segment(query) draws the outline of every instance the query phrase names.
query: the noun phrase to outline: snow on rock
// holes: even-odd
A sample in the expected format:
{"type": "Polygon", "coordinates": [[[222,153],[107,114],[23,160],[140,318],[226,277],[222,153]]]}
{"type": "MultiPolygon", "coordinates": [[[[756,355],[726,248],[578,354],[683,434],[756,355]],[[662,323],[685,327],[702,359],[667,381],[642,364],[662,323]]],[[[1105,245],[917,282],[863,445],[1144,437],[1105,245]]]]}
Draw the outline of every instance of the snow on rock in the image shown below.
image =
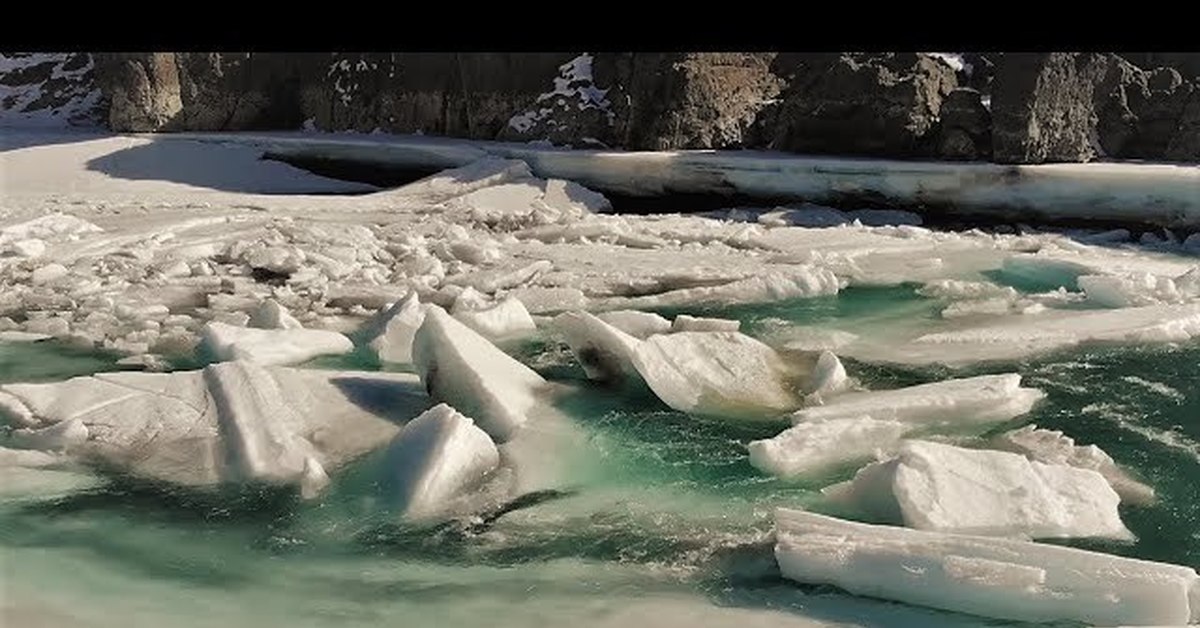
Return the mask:
{"type": "Polygon", "coordinates": [[[1077,282],[1079,286],[1086,294],[1086,300],[1090,303],[1113,308],[1133,307],[1164,303],[1183,303],[1200,299],[1200,265],[1187,272],[1175,277],[1168,277],[1147,273],[1120,274],[1114,275],[1086,275],[1078,277],[1077,282]]]}
{"type": "Polygon", "coordinates": [[[407,424],[392,442],[387,451],[385,485],[396,510],[405,518],[417,520],[433,517],[453,510],[455,503],[483,484],[499,465],[500,454],[490,437],[469,418],[443,403],[428,410],[407,424]]]}
{"type": "Polygon", "coordinates": [[[559,67],[559,76],[554,78],[554,90],[539,95],[533,107],[528,110],[512,116],[508,122],[509,127],[519,133],[529,133],[544,125],[557,126],[558,122],[554,120],[555,114],[573,108],[579,110],[595,109],[605,116],[611,126],[616,119],[607,96],[608,89],[601,90],[595,85],[592,68],[593,56],[588,53],[583,53],[559,67]]]}
{"type": "Polygon", "coordinates": [[[771,439],[752,441],[748,446],[750,463],[758,470],[782,479],[793,479],[806,476],[817,477],[850,463],[874,457],[894,448],[914,426],[895,420],[877,420],[863,416],[801,423],[790,428],[771,439]]]}
{"type": "Polygon", "coordinates": [[[669,333],[672,328],[672,322],[658,314],[633,310],[617,310],[596,314],[597,318],[625,333],[639,339],[643,339],[655,334],[669,333]]]}
{"type": "Polygon", "coordinates": [[[851,522],[803,511],[777,509],[775,513],[776,538],[775,555],[784,577],[800,583],[834,585],[850,593],[993,618],[1035,622],[1063,621],[1105,626],[1128,625],[1183,625],[1200,620],[1200,576],[1191,568],[1027,541],[941,533],[851,522]]]}
{"type": "Polygon", "coordinates": [[[737,320],[724,319],[718,318],[695,317],[684,314],[680,314],[675,317],[671,325],[671,331],[675,332],[684,331],[723,331],[736,332],[740,330],[741,322],[737,320]]]}
{"type": "Polygon", "coordinates": [[[42,127],[99,126],[104,117],[103,96],[94,75],[94,62],[91,54],[78,52],[66,53],[19,53],[7,52],[0,55],[0,127],[42,127]]]}
{"type": "Polygon", "coordinates": [[[273,299],[266,299],[250,317],[248,324],[252,327],[262,329],[302,329],[303,325],[284,307],[273,299]]]}
{"type": "Polygon", "coordinates": [[[1096,471],[1104,477],[1124,502],[1146,505],[1153,502],[1155,498],[1154,489],[1133,479],[1105,452],[1095,445],[1077,446],[1073,439],[1056,430],[1042,429],[1033,424],[1000,434],[988,440],[988,447],[1022,454],[1034,461],[1055,465],[1064,465],[1096,471]]]}
{"type": "Polygon", "coordinates": [[[792,422],[797,425],[808,422],[867,416],[877,420],[896,421],[928,427],[979,425],[1004,421],[1028,412],[1037,401],[1045,396],[1039,389],[1020,387],[1020,374],[1011,373],[949,380],[892,390],[857,392],[850,392],[830,398],[824,405],[806,407],[792,414],[792,422]]]}
{"type": "Polygon", "coordinates": [[[328,481],[324,470],[334,469],[390,441],[399,429],[395,422],[409,419],[428,405],[413,375],[340,371],[305,371],[240,362],[226,362],[195,371],[168,373],[106,373],[47,384],[0,384],[0,410],[10,421],[29,427],[14,433],[15,443],[57,451],[65,448],[69,458],[151,480],[191,486],[209,486],[229,482],[255,481],[298,485],[305,496],[312,496],[328,481]]]}
{"type": "Polygon", "coordinates": [[[679,411],[719,417],[773,419],[799,405],[800,401],[791,380],[798,376],[774,350],[761,342],[737,332],[680,332],[652,336],[637,345],[632,356],[634,366],[652,390],[664,403],[679,411]]]}
{"type": "Polygon", "coordinates": [[[282,365],[297,364],[319,356],[351,353],[354,344],[343,334],[331,331],[304,329],[258,329],[239,327],[215,321],[207,324],[201,334],[203,348],[220,361],[247,360],[266,365],[282,365]]]}
{"type": "Polygon", "coordinates": [[[1091,470],[1032,461],[1021,455],[1008,452],[966,449],[944,444],[913,440],[904,442],[893,459],[869,465],[858,472],[853,480],[827,488],[825,493],[835,502],[880,519],[918,529],[956,533],[1037,538],[1102,538],[1130,540],[1134,537],[1121,521],[1117,509],[1120,499],[1101,474],[1091,470]]]}
{"type": "Polygon", "coordinates": [[[494,303],[484,297],[469,287],[457,296],[451,311],[452,316],[491,341],[506,340],[536,332],[536,326],[529,313],[519,299],[508,297],[494,303]]]}
{"type": "Polygon", "coordinates": [[[431,397],[449,404],[475,419],[480,427],[497,443],[504,443],[527,419],[526,413],[536,405],[535,392],[546,383],[538,374],[498,349],[486,339],[436,306],[428,306],[424,321],[415,336],[412,351],[414,365],[431,397]]]}
{"type": "Polygon", "coordinates": [[[417,292],[413,291],[404,299],[396,302],[379,313],[366,327],[364,334],[367,344],[380,361],[401,364],[412,364],[412,347],[416,332],[424,320],[425,310],[420,303],[417,292]]]}
{"type": "Polygon", "coordinates": [[[641,342],[639,339],[608,323],[604,319],[582,311],[573,311],[556,316],[552,324],[564,337],[571,350],[584,369],[589,379],[620,383],[632,379],[641,380],[633,361],[633,356],[641,342]]]}

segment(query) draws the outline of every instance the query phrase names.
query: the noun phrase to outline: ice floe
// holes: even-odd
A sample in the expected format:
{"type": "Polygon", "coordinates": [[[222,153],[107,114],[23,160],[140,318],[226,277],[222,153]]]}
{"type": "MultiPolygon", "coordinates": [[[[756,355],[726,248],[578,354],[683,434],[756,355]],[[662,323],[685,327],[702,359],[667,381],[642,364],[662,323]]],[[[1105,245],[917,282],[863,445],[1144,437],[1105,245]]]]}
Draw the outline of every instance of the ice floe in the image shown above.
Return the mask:
{"type": "Polygon", "coordinates": [[[532,333],[536,330],[536,326],[528,311],[520,300],[509,296],[494,303],[471,288],[467,288],[456,298],[451,312],[452,316],[490,340],[496,341],[510,339],[532,333]]]}
{"type": "Polygon", "coordinates": [[[393,363],[408,364],[412,362],[412,348],[415,335],[424,320],[425,311],[420,302],[418,295],[414,290],[405,298],[396,302],[380,312],[376,316],[367,326],[364,332],[365,340],[380,361],[393,363]]]}
{"type": "Polygon", "coordinates": [[[673,322],[655,313],[633,310],[616,310],[595,314],[599,319],[625,333],[637,338],[642,339],[655,334],[668,333],[672,328],[673,322]]]}
{"type": "Polygon", "coordinates": [[[740,330],[741,322],[737,320],[702,317],[696,317],[684,314],[680,314],[675,317],[671,325],[671,331],[721,331],[736,332],[740,330]]]}
{"type": "Polygon", "coordinates": [[[561,314],[553,320],[553,325],[564,337],[568,345],[590,379],[619,383],[635,378],[641,380],[633,361],[633,356],[641,341],[602,319],[587,312],[576,311],[561,314]]]}
{"type": "Polygon", "coordinates": [[[850,463],[882,455],[896,446],[906,434],[914,429],[911,424],[893,420],[878,420],[865,416],[801,423],[770,439],[752,441],[748,446],[750,463],[759,471],[784,479],[816,477],[850,463]]]}
{"type": "Polygon", "coordinates": [[[436,306],[430,306],[414,338],[412,352],[414,364],[429,394],[436,400],[445,402],[472,418],[496,443],[504,443],[527,419],[526,413],[536,404],[535,392],[546,383],[541,376],[495,347],[492,343],[436,306]]]}
{"type": "Polygon", "coordinates": [[[500,454],[489,436],[470,419],[443,403],[433,407],[408,423],[389,446],[386,455],[384,484],[388,500],[402,517],[419,520],[453,512],[457,504],[474,489],[479,488],[499,464],[500,454]]]}
{"type": "Polygon", "coordinates": [[[802,583],[831,584],[851,593],[994,618],[1037,622],[1074,621],[1098,625],[1183,625],[1200,621],[1200,578],[1192,568],[1019,540],[940,533],[852,522],[801,511],[778,509],[775,514],[776,532],[775,554],[784,577],[802,583]]]}
{"type": "Polygon", "coordinates": [[[884,522],[901,524],[918,529],[957,533],[1032,538],[1057,538],[1088,537],[1131,540],[1132,535],[1121,521],[1117,508],[1120,498],[1101,474],[1088,469],[1030,461],[1025,456],[1007,452],[967,449],[939,443],[911,440],[901,443],[895,458],[863,467],[851,481],[830,487],[825,491],[831,500],[884,522]]]}

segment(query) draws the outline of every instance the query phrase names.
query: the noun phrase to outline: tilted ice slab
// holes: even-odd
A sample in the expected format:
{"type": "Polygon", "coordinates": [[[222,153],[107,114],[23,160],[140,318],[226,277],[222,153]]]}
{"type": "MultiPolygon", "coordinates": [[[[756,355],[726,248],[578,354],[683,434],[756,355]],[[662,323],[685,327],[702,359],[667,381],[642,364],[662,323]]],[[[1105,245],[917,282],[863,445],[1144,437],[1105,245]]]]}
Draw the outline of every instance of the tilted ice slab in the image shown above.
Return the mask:
{"type": "Polygon", "coordinates": [[[643,339],[651,335],[671,332],[672,322],[658,314],[633,310],[616,310],[596,314],[597,318],[625,333],[639,339],[643,339]]]}
{"type": "Polygon", "coordinates": [[[805,407],[792,414],[793,426],[773,438],[753,441],[748,445],[751,465],[763,472],[784,479],[820,475],[852,462],[891,453],[907,434],[939,428],[957,430],[1004,421],[1028,412],[1045,394],[1036,389],[1021,387],[1019,374],[1003,374],[944,381],[893,390],[854,392],[822,397],[822,404],[805,407]]]}
{"type": "Polygon", "coordinates": [[[300,363],[322,355],[343,354],[353,351],[353,343],[343,334],[331,331],[303,329],[260,329],[241,327],[214,321],[206,325],[201,335],[203,347],[220,361],[246,360],[265,365],[287,365],[300,363]]]}
{"type": "Polygon", "coordinates": [[[429,306],[424,321],[415,336],[413,346],[413,363],[432,399],[446,402],[477,421],[478,425],[497,443],[504,443],[527,419],[526,413],[536,404],[535,391],[545,385],[545,380],[535,372],[501,351],[486,339],[436,306],[429,306]]]}
{"type": "MultiPolygon", "coordinates": [[[[417,378],[408,374],[296,370],[240,361],[211,365],[200,371],[169,373],[105,373],[46,384],[8,384],[0,386],[0,394],[5,400],[0,413],[33,432],[86,430],[86,440],[68,439],[66,454],[78,460],[148,479],[198,487],[247,480],[299,485],[310,496],[324,484],[324,473],[388,442],[398,430],[397,424],[425,408],[428,399],[420,390],[417,378]]],[[[61,441],[41,444],[57,450],[61,441]]]]}
{"type": "Polygon", "coordinates": [[[826,268],[808,265],[799,265],[784,269],[776,270],[715,286],[700,286],[629,298],[614,301],[623,307],[636,308],[666,307],[697,304],[724,305],[750,303],[765,303],[789,299],[837,294],[843,284],[833,272],[826,268]]]}
{"type": "Polygon", "coordinates": [[[721,331],[738,332],[740,329],[741,322],[737,320],[701,317],[696,317],[684,314],[680,314],[672,321],[671,330],[676,332],[681,331],[721,331]]]}
{"type": "Polygon", "coordinates": [[[1077,446],[1073,439],[1056,430],[1041,429],[1033,424],[992,437],[988,443],[989,447],[1022,454],[1032,460],[1048,464],[1065,465],[1096,471],[1104,477],[1124,502],[1147,505],[1155,500],[1155,492],[1153,488],[1135,480],[1122,470],[1108,454],[1095,445],[1077,446]]]}
{"type": "Polygon", "coordinates": [[[456,299],[451,312],[452,316],[490,340],[506,340],[536,332],[536,325],[522,302],[515,298],[508,297],[494,303],[489,300],[476,298],[482,296],[475,292],[473,288],[468,288],[456,299]]]}
{"type": "Polygon", "coordinates": [[[792,479],[804,476],[817,476],[851,462],[866,459],[892,449],[906,434],[914,429],[914,424],[892,420],[878,420],[863,416],[801,423],[786,430],[773,438],[753,441],[748,446],[750,463],[759,471],[784,479],[792,479]]]}
{"type": "Polygon", "coordinates": [[[793,413],[792,420],[794,424],[852,418],[867,416],[881,421],[897,421],[919,427],[979,425],[1003,421],[1025,413],[1045,395],[1038,389],[1020,387],[1021,375],[1014,373],[948,380],[904,388],[878,391],[851,392],[833,397],[823,405],[806,407],[793,413]]]}
{"type": "Polygon", "coordinates": [[[470,419],[443,403],[428,410],[407,424],[388,448],[385,468],[387,474],[384,481],[387,498],[399,514],[409,519],[424,519],[455,510],[455,501],[460,501],[474,489],[480,487],[499,464],[500,454],[490,437],[470,419]]]}
{"type": "Polygon", "coordinates": [[[1183,625],[1200,620],[1200,576],[1191,568],[1026,541],[931,532],[851,522],[801,511],[778,509],[775,514],[776,534],[775,555],[784,577],[801,583],[830,584],[855,594],[1001,619],[1039,622],[1074,621],[1103,626],[1130,625],[1183,625]]]}
{"type": "Polygon", "coordinates": [[[1200,300],[1200,267],[1196,267],[1186,273],[1172,277],[1145,273],[1110,275],[1088,275],[1080,276],[1077,281],[1079,286],[1086,294],[1087,301],[1099,305],[1116,308],[1131,307],[1164,303],[1183,303],[1200,300]]]}
{"type": "Polygon", "coordinates": [[[957,533],[1030,538],[1061,538],[1084,537],[1130,540],[1134,538],[1121,521],[1117,509],[1120,499],[1099,472],[1063,465],[1048,465],[1008,452],[967,449],[944,444],[912,440],[902,443],[894,459],[869,465],[858,472],[853,480],[825,489],[831,500],[878,519],[918,529],[957,533]]]}
{"type": "Polygon", "coordinates": [[[393,363],[408,364],[412,362],[412,348],[416,331],[424,321],[425,311],[420,302],[417,294],[414,290],[405,299],[398,301],[379,313],[366,327],[364,334],[368,345],[380,361],[393,363]]]}
{"type": "Polygon", "coordinates": [[[652,336],[638,344],[632,354],[633,365],[652,390],[664,403],[679,411],[719,417],[742,418],[773,418],[798,406],[800,401],[792,381],[798,374],[772,349],[759,341],[737,332],[679,332],[652,336]]]}
{"type": "Polygon", "coordinates": [[[598,317],[584,311],[575,311],[561,314],[553,319],[553,325],[564,337],[571,350],[584,369],[589,379],[619,383],[631,379],[640,380],[633,356],[642,341],[607,323],[598,317]]]}
{"type": "Polygon", "coordinates": [[[568,179],[601,191],[646,196],[680,193],[736,194],[774,199],[795,198],[819,203],[842,200],[848,195],[903,205],[917,204],[1008,216],[1016,213],[1058,218],[1124,220],[1172,225],[1200,224],[1200,200],[1195,193],[1200,177],[1194,166],[1103,163],[1023,165],[897,161],[878,159],[791,155],[759,151],[705,151],[631,152],[543,148],[522,144],[407,136],[369,137],[358,135],[325,135],[318,137],[296,133],[180,134],[175,139],[246,143],[283,156],[334,158],[372,164],[451,167],[463,165],[487,156],[525,160],[536,176],[568,179]]]}

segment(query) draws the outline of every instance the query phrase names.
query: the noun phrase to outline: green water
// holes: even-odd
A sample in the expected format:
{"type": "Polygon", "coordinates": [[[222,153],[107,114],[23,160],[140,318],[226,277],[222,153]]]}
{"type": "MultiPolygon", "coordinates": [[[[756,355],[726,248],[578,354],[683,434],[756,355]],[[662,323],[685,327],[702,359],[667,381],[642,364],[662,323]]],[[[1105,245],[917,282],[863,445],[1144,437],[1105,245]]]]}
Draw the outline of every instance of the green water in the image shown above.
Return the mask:
{"type": "MultiPolygon", "coordinates": [[[[584,625],[671,625],[747,625],[741,609],[771,610],[769,626],[813,620],[873,626],[1002,625],[994,621],[850,597],[828,587],[797,586],[781,579],[770,555],[770,511],[776,505],[814,505],[817,487],[788,485],[759,474],[746,461],[745,444],[779,430],[696,419],[666,408],[645,390],[616,391],[588,384],[564,347],[545,340],[510,349],[549,378],[571,385],[553,401],[586,435],[585,451],[567,453],[585,466],[563,490],[486,521],[410,526],[381,519],[378,498],[379,455],[369,456],[337,474],[329,492],[316,502],[302,502],[290,491],[232,491],[212,496],[114,480],[78,493],[43,499],[11,496],[0,502],[0,558],[3,562],[3,617],[11,626],[290,626],[477,625],[518,626],[568,622],[584,625]]],[[[1070,542],[1079,547],[1200,567],[1200,347],[1192,346],[1074,351],[1014,364],[992,364],[965,374],[1017,370],[1048,395],[1025,420],[1100,446],[1159,492],[1155,506],[1122,508],[1122,517],[1139,539],[1132,543],[1070,542]]],[[[739,318],[751,334],[783,320],[864,329],[894,320],[933,319],[937,307],[905,288],[849,290],[838,297],[701,312],[739,318]]],[[[0,346],[0,381],[53,380],[115,367],[112,359],[40,344],[0,346]]],[[[886,367],[847,363],[849,371],[873,389],[909,385],[950,377],[947,369],[886,367]]],[[[370,365],[352,358],[313,366],[363,368],[370,365]]]]}

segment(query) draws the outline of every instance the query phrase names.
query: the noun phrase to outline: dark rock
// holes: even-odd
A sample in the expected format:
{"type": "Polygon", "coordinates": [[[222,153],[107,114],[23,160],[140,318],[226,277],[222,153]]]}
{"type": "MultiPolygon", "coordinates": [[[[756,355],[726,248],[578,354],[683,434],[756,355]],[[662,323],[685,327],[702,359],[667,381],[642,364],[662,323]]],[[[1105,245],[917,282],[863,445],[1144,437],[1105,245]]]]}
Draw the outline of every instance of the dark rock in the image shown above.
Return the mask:
{"type": "Polygon", "coordinates": [[[832,56],[816,55],[798,60],[790,84],[783,93],[778,109],[763,117],[760,128],[762,140],[771,148],[808,153],[854,154],[899,157],[912,157],[927,153],[943,100],[956,86],[955,71],[945,63],[925,55],[911,54],[873,53],[832,56]]]}
{"type": "Polygon", "coordinates": [[[105,53],[95,55],[97,60],[97,80],[109,101],[108,127],[114,131],[129,132],[151,132],[172,129],[174,121],[182,109],[178,67],[173,53],[105,53]]]}
{"type": "Polygon", "coordinates": [[[959,88],[954,90],[943,100],[940,112],[940,131],[937,155],[942,158],[954,160],[966,160],[989,159],[991,155],[991,113],[984,104],[980,92],[971,88],[959,88]]]}
{"type": "Polygon", "coordinates": [[[1164,67],[1145,71],[1118,57],[1113,57],[1106,75],[1095,94],[1095,106],[1098,117],[1097,126],[1099,140],[1106,154],[1110,157],[1144,159],[1194,160],[1200,158],[1200,153],[1186,146],[1196,144],[1194,127],[1190,132],[1185,119],[1188,106],[1197,96],[1197,87],[1193,82],[1185,82],[1176,69],[1164,67]]]}
{"type": "Polygon", "coordinates": [[[760,111],[781,92],[784,81],[773,70],[774,53],[628,53],[615,55],[598,69],[598,83],[612,87],[608,97],[613,106],[616,140],[624,147],[641,150],[662,150],[740,147],[746,145],[747,133],[760,111]]]}
{"type": "Polygon", "coordinates": [[[999,163],[1084,162],[1097,155],[1096,136],[1096,114],[1093,104],[1094,93],[1109,69],[1110,56],[1101,54],[1055,53],[1006,53],[998,62],[993,89],[991,113],[993,118],[993,159],[999,163]]]}
{"type": "Polygon", "coordinates": [[[572,58],[558,67],[557,74],[547,81],[541,93],[531,98],[523,108],[516,110],[499,132],[498,139],[509,141],[549,141],[557,145],[609,146],[617,143],[615,133],[616,115],[613,110],[610,87],[601,86],[595,76],[597,64],[603,67],[600,72],[608,78],[607,86],[611,86],[615,79],[611,70],[618,56],[613,54],[592,55],[585,53],[572,58]]]}
{"type": "Polygon", "coordinates": [[[964,63],[968,68],[966,81],[960,81],[961,84],[974,89],[985,95],[990,95],[992,83],[995,75],[995,63],[1003,53],[988,52],[984,53],[962,53],[964,63]]]}
{"type": "Polygon", "coordinates": [[[1142,69],[1148,69],[1162,67],[1171,68],[1177,71],[1185,80],[1200,79],[1200,52],[1121,52],[1119,56],[1142,69]]]}

